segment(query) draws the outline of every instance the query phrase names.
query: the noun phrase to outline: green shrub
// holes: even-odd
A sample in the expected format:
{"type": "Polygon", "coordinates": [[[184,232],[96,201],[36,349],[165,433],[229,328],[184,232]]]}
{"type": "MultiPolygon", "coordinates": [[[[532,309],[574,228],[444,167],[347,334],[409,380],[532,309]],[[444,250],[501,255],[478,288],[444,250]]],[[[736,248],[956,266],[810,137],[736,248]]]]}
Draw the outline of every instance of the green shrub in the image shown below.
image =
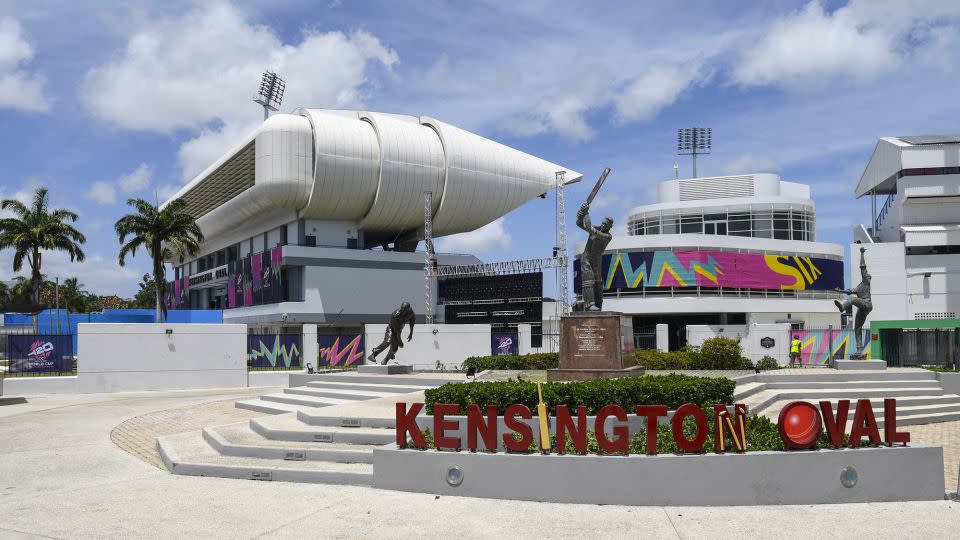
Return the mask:
{"type": "Polygon", "coordinates": [[[721,337],[714,337],[704,341],[703,346],[685,346],[682,350],[666,352],[652,349],[636,349],[633,353],[633,362],[650,370],[754,370],[753,362],[742,356],[741,346],[738,340],[721,337]]]}
{"type": "MultiPolygon", "coordinates": [[[[776,423],[763,416],[747,416],[745,430],[747,441],[746,452],[767,451],[785,451],[776,423]]],[[[672,454],[680,452],[672,432],[671,424],[660,423],[658,427],[656,454],[672,454]]],[[[646,453],[646,429],[641,428],[634,432],[630,440],[629,454],[637,455],[646,453]]],[[[706,453],[713,453],[715,437],[714,424],[715,417],[712,410],[706,410],[707,422],[707,436],[703,448],[706,453]]],[[[587,430],[587,454],[601,454],[594,430],[587,430]]],[[[692,439],[696,430],[696,421],[689,416],[683,423],[683,431],[688,439],[692,439]]],[[[521,453],[539,453],[539,435],[535,429],[533,440],[527,450],[521,453]]],[[[825,431],[818,440],[817,449],[833,448],[825,431]]],[[[423,431],[427,444],[425,449],[435,449],[434,441],[428,430],[423,431]]],[[[566,453],[576,453],[571,436],[566,434],[566,453]]],[[[556,453],[557,445],[556,433],[551,436],[551,452],[556,453]]],[[[734,448],[732,439],[728,435],[727,446],[728,450],[734,448]]],[[[849,446],[849,436],[845,434],[843,446],[849,446]]],[[[874,446],[865,440],[861,446],[866,447],[874,446]]]]}
{"type": "MultiPolygon", "coordinates": [[[[628,411],[635,410],[636,405],[643,404],[667,405],[672,410],[688,402],[707,408],[717,403],[732,404],[735,383],[727,378],[713,378],[671,374],[662,376],[649,376],[563,383],[544,383],[542,389],[544,401],[552,412],[557,405],[565,405],[575,412],[577,405],[585,405],[592,416],[603,406],[609,404],[619,405],[628,411]]],[[[495,405],[501,415],[510,404],[523,404],[534,410],[538,402],[536,384],[524,381],[498,381],[494,382],[453,383],[424,391],[427,413],[431,414],[435,403],[458,404],[463,412],[467,404],[495,405]]]]}
{"type": "Polygon", "coordinates": [[[559,364],[559,353],[534,353],[523,355],[499,355],[470,357],[465,360],[462,366],[464,370],[470,367],[474,367],[477,371],[492,370],[544,370],[557,368],[559,364]]]}
{"type": "Polygon", "coordinates": [[[711,369],[716,370],[739,369],[753,369],[752,362],[743,357],[740,342],[735,339],[719,337],[706,339],[701,346],[695,356],[696,369],[711,369]]]}
{"type": "Polygon", "coordinates": [[[654,349],[635,349],[633,352],[633,363],[650,370],[676,370],[693,369],[693,354],[685,350],[665,352],[654,349]]]}
{"type": "Polygon", "coordinates": [[[763,371],[768,370],[773,370],[780,369],[780,366],[776,359],[766,354],[756,365],[756,369],[763,371]]]}

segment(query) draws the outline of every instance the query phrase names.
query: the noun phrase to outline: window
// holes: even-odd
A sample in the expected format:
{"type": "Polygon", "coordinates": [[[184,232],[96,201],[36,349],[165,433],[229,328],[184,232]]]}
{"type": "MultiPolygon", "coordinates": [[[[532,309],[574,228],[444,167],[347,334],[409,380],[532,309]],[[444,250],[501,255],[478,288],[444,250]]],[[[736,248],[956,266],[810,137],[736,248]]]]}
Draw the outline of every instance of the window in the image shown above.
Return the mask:
{"type": "Polygon", "coordinates": [[[662,224],[661,229],[663,234],[678,234],[680,231],[679,219],[675,216],[665,216],[662,220],[662,224]]]}
{"type": "Polygon", "coordinates": [[[699,214],[694,216],[683,216],[681,219],[681,225],[680,229],[682,234],[693,233],[703,233],[703,218],[699,214]]]}

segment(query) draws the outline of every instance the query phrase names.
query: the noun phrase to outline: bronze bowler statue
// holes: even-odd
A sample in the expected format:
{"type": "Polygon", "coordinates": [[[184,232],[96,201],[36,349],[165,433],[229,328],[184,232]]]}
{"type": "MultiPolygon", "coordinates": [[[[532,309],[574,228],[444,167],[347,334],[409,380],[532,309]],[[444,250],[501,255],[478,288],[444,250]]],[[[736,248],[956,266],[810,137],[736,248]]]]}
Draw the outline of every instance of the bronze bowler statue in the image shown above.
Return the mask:
{"type": "Polygon", "coordinates": [[[384,339],[382,343],[374,348],[367,360],[376,364],[376,356],[389,347],[389,352],[381,364],[386,365],[389,361],[395,359],[395,355],[399,348],[403,348],[402,335],[401,336],[403,327],[409,324],[409,333],[407,341],[411,341],[415,322],[415,314],[409,303],[403,302],[399,308],[393,312],[386,330],[384,339]]]}
{"type": "Polygon", "coordinates": [[[610,231],[613,224],[613,219],[607,216],[599,227],[593,227],[589,215],[589,206],[611,170],[606,167],[587,200],[580,208],[577,214],[577,226],[590,234],[580,258],[581,284],[584,311],[600,311],[602,307],[603,276],[601,275],[603,253],[612,238],[610,231]]]}
{"type": "Polygon", "coordinates": [[[862,279],[861,283],[853,289],[837,290],[838,292],[849,295],[843,302],[835,300],[835,304],[842,313],[848,310],[853,306],[857,307],[854,326],[856,345],[856,352],[849,357],[853,359],[865,359],[863,352],[865,348],[863,337],[863,326],[867,316],[872,311],[871,292],[871,276],[867,271],[864,254],[867,248],[860,247],[860,268],[862,279]]]}

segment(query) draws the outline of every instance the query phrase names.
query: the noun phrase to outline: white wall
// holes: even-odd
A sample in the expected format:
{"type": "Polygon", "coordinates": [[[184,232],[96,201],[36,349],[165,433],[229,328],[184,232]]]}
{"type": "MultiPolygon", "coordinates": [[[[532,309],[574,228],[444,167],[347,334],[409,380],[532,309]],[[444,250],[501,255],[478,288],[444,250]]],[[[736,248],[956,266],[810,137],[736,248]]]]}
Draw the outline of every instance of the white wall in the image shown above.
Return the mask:
{"type": "Polygon", "coordinates": [[[690,325],[686,326],[688,344],[700,347],[706,339],[720,336],[740,340],[743,355],[751,360],[756,362],[768,355],[774,357],[782,364],[786,365],[789,361],[789,340],[790,323],[752,323],[748,325],[690,325]],[[774,338],[775,343],[772,348],[764,348],[760,343],[764,337],[774,338]]]}
{"type": "MultiPolygon", "coordinates": [[[[435,369],[438,360],[449,369],[459,366],[467,357],[491,355],[490,324],[448,325],[443,324],[427,325],[415,325],[412,341],[408,342],[409,327],[405,327],[402,333],[403,347],[397,351],[395,364],[413,365],[415,369],[435,369]]],[[[367,355],[371,354],[374,348],[384,340],[386,324],[366,324],[365,329],[365,342],[367,355]]],[[[389,348],[376,357],[378,362],[382,362],[388,353],[389,348]]]]}
{"type": "Polygon", "coordinates": [[[960,255],[949,255],[910,255],[905,257],[906,261],[905,279],[906,285],[906,315],[903,319],[912,319],[919,313],[954,313],[953,319],[960,311],[960,255]]]}
{"type": "Polygon", "coordinates": [[[860,256],[860,247],[866,247],[865,259],[871,278],[871,293],[873,308],[867,320],[900,320],[913,318],[907,313],[906,296],[905,255],[904,244],[900,242],[887,242],[889,243],[850,244],[850,259],[847,263],[850,279],[850,288],[856,287],[862,280],[859,266],[860,256]]]}
{"type": "Polygon", "coordinates": [[[83,323],[78,326],[78,392],[84,393],[150,390],[229,387],[247,387],[246,325],[238,324],[97,324],[83,323]]]}
{"type": "Polygon", "coordinates": [[[715,337],[720,336],[732,339],[744,339],[747,333],[747,329],[746,325],[687,325],[686,328],[688,345],[695,346],[701,346],[705,340],[715,337]]]}

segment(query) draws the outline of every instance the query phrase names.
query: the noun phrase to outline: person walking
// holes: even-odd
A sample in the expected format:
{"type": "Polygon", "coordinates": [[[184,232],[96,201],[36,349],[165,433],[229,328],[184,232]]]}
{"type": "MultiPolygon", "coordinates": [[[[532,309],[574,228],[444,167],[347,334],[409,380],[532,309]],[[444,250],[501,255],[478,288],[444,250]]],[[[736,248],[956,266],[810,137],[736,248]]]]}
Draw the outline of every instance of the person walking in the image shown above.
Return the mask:
{"type": "Polygon", "coordinates": [[[802,362],[800,348],[801,350],[801,340],[799,339],[799,335],[794,334],[791,342],[790,351],[790,364],[793,368],[795,364],[797,368],[798,367],[802,367],[802,362]]]}

